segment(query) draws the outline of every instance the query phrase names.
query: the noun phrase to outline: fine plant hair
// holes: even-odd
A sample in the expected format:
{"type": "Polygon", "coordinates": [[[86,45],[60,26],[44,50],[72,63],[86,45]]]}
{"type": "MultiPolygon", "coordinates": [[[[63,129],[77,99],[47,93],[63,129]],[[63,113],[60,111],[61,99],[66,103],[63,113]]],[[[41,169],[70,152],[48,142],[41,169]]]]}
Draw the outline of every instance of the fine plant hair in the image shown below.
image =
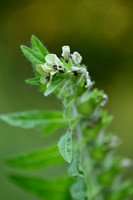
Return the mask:
{"type": "Polygon", "coordinates": [[[127,200],[132,199],[133,191],[133,181],[125,178],[124,175],[127,169],[132,165],[132,161],[128,158],[123,158],[115,154],[115,150],[121,142],[117,135],[107,132],[107,128],[113,118],[103,108],[108,99],[107,95],[101,90],[94,88],[94,83],[91,79],[86,66],[82,62],[82,57],[78,52],[70,53],[70,46],[63,46],[60,59],[55,54],[51,54],[43,45],[38,38],[33,35],[31,39],[32,48],[21,45],[21,49],[27,59],[31,62],[35,73],[35,77],[25,81],[32,85],[37,85],[40,91],[44,94],[45,98],[52,94],[59,98],[62,103],[62,111],[44,111],[36,110],[0,115],[0,118],[11,125],[27,129],[35,129],[42,132],[45,138],[50,136],[50,134],[55,134],[54,139],[51,144],[40,150],[21,154],[17,156],[10,157],[6,162],[10,167],[14,168],[17,172],[12,172],[9,176],[13,182],[27,191],[45,200],[127,200]],[[29,175],[23,175],[17,171],[17,169],[24,171],[42,169],[47,168],[52,169],[52,176],[45,178],[45,169],[43,172],[42,177],[38,177],[29,175]],[[57,168],[60,172],[63,168],[64,173],[57,173],[57,168]],[[56,170],[54,176],[54,167],[56,170]]]}

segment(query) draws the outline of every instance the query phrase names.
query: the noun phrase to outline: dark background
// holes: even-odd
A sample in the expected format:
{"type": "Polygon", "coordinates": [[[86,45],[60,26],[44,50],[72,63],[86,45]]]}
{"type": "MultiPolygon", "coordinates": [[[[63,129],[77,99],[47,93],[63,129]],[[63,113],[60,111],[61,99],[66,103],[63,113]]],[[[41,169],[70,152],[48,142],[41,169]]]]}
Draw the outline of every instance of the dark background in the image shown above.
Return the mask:
{"type": "MultiPolygon", "coordinates": [[[[44,98],[43,94],[38,92],[37,87],[27,85],[24,80],[33,77],[32,67],[22,54],[19,47],[21,44],[30,45],[30,38],[33,33],[46,45],[50,52],[61,54],[61,47],[66,44],[70,45],[72,51],[78,51],[83,57],[83,62],[88,66],[88,70],[92,78],[96,83],[96,87],[105,91],[109,97],[108,105],[106,106],[110,113],[114,115],[114,119],[109,130],[119,135],[123,142],[117,151],[123,156],[133,158],[133,94],[133,0],[127,0],[69,0],[65,1],[61,0],[26,0],[21,1],[13,0],[0,1],[0,90],[0,113],[4,113],[36,109],[41,109],[46,110],[53,109],[61,109],[61,103],[53,96],[44,98]]],[[[48,141],[38,132],[31,130],[25,130],[8,126],[4,122],[0,122],[0,199],[3,200],[36,200],[37,198],[24,192],[8,181],[6,177],[10,169],[5,165],[4,160],[7,156],[28,150],[37,149],[45,146],[48,141]]],[[[132,168],[128,174],[133,176],[132,168]]]]}

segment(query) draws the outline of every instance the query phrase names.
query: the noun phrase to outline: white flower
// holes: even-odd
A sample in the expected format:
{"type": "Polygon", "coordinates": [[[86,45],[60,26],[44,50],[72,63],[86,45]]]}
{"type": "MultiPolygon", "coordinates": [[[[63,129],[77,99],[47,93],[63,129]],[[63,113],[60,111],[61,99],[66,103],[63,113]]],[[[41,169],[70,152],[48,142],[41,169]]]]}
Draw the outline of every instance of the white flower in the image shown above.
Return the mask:
{"type": "Polygon", "coordinates": [[[89,79],[89,72],[87,70],[85,74],[85,79],[86,83],[85,84],[85,88],[87,88],[93,85],[92,84],[90,77],[89,79]]]}
{"type": "Polygon", "coordinates": [[[54,54],[49,54],[45,57],[46,63],[42,64],[44,65],[40,64],[36,65],[36,70],[42,75],[40,79],[40,81],[42,84],[46,84],[47,82],[47,86],[48,88],[50,84],[54,74],[56,74],[58,72],[64,72],[64,68],[63,64],[58,57],[54,54]]]}
{"type": "Polygon", "coordinates": [[[82,56],[77,52],[73,52],[75,53],[71,54],[73,63],[76,65],[79,65],[80,64],[82,60],[82,56]]]}
{"type": "Polygon", "coordinates": [[[68,61],[70,57],[70,47],[68,46],[63,46],[62,49],[62,54],[61,54],[66,61],[68,61]]]}
{"type": "Polygon", "coordinates": [[[104,105],[106,104],[108,100],[108,96],[105,94],[102,95],[103,99],[100,105],[102,106],[106,106],[104,105]]]}
{"type": "Polygon", "coordinates": [[[72,68],[71,72],[74,73],[72,72],[77,72],[79,74],[85,74],[87,72],[86,68],[73,67],[72,68]]]}

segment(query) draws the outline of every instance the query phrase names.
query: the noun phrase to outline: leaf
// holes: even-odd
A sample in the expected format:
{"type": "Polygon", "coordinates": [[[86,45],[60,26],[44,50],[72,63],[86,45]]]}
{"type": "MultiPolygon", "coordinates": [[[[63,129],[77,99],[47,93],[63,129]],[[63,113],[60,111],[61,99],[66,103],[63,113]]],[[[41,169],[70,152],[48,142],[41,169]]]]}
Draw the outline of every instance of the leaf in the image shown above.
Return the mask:
{"type": "Polygon", "coordinates": [[[43,54],[41,55],[45,57],[48,53],[49,55],[49,53],[42,43],[40,41],[36,36],[32,35],[31,40],[32,44],[32,48],[37,52],[40,54],[43,54]]]}
{"type": "Polygon", "coordinates": [[[72,134],[71,130],[69,130],[65,133],[66,134],[62,136],[59,141],[58,144],[59,151],[64,159],[69,163],[71,162],[72,158],[72,134]]]}
{"type": "Polygon", "coordinates": [[[32,85],[41,85],[40,81],[40,77],[35,77],[37,78],[33,78],[25,80],[27,84],[28,83],[32,85]]]}
{"type": "Polygon", "coordinates": [[[78,149],[76,149],[73,154],[73,159],[68,171],[70,176],[76,178],[84,178],[84,173],[82,168],[81,167],[81,155],[78,149]]]}
{"type": "Polygon", "coordinates": [[[27,47],[23,45],[21,45],[21,49],[24,54],[27,58],[28,59],[35,65],[40,64],[44,64],[45,63],[45,59],[44,56],[43,56],[34,50],[27,47]]]}
{"type": "Polygon", "coordinates": [[[31,128],[35,128],[39,130],[44,131],[45,134],[49,134],[58,129],[58,128],[67,124],[68,120],[67,118],[63,118],[63,116],[62,112],[56,111],[49,112],[39,111],[35,110],[37,111],[28,111],[15,113],[7,114],[0,115],[0,118],[4,121],[11,125],[18,127],[21,127],[27,129],[31,128]]]}
{"type": "Polygon", "coordinates": [[[16,183],[17,185],[21,187],[27,191],[40,197],[45,200],[64,200],[69,199],[71,200],[71,198],[68,191],[69,185],[71,180],[67,178],[63,178],[54,180],[46,180],[41,178],[31,177],[27,177],[25,176],[12,174],[11,176],[10,174],[10,179],[16,183]]]}
{"type": "Polygon", "coordinates": [[[64,103],[65,107],[69,106],[71,102],[75,99],[76,95],[75,94],[71,94],[65,98],[64,103]]]}
{"type": "Polygon", "coordinates": [[[50,94],[55,90],[61,85],[65,82],[65,79],[61,80],[63,79],[58,79],[54,81],[55,80],[53,80],[50,85],[46,90],[44,94],[46,96],[48,96],[50,94]]]}
{"type": "Polygon", "coordinates": [[[13,167],[22,169],[23,170],[28,170],[42,168],[47,167],[49,165],[57,165],[63,162],[62,158],[59,152],[56,144],[49,146],[44,149],[28,153],[25,153],[21,155],[16,156],[11,158],[6,161],[9,165],[13,167]]]}
{"type": "Polygon", "coordinates": [[[88,194],[86,185],[83,179],[81,179],[79,180],[72,185],[70,189],[70,193],[71,193],[73,199],[76,200],[84,200],[88,199],[87,196],[88,198],[88,194]]]}

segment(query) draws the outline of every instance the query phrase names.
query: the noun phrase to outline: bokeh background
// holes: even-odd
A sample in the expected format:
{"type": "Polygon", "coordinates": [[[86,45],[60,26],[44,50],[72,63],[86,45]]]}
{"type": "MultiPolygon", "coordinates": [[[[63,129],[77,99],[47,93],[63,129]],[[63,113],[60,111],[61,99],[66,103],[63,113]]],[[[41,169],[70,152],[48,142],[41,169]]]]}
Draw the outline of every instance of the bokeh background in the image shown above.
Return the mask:
{"type": "MultiPolygon", "coordinates": [[[[51,110],[49,109],[61,109],[61,103],[53,96],[44,98],[43,94],[38,92],[37,87],[27,85],[24,80],[34,76],[30,63],[25,58],[22,54],[19,47],[21,44],[30,45],[30,38],[33,33],[46,45],[50,52],[61,54],[61,46],[67,44],[71,46],[71,50],[80,52],[83,57],[83,61],[88,67],[92,80],[95,80],[97,88],[105,90],[109,97],[109,101],[107,107],[110,113],[114,115],[114,120],[110,126],[109,130],[119,135],[123,142],[117,151],[123,156],[133,158],[133,0],[69,0],[65,1],[61,0],[25,0],[21,1],[13,0],[1,0],[0,3],[0,113],[5,113],[35,109],[51,110]]],[[[43,137],[40,133],[32,130],[24,130],[8,126],[4,122],[0,122],[0,200],[35,200],[40,199],[22,191],[14,185],[8,181],[7,175],[10,170],[4,163],[5,157],[21,152],[29,150],[36,149],[43,147],[48,143],[48,139],[43,137]]],[[[132,168],[128,174],[133,177],[132,168]]]]}

